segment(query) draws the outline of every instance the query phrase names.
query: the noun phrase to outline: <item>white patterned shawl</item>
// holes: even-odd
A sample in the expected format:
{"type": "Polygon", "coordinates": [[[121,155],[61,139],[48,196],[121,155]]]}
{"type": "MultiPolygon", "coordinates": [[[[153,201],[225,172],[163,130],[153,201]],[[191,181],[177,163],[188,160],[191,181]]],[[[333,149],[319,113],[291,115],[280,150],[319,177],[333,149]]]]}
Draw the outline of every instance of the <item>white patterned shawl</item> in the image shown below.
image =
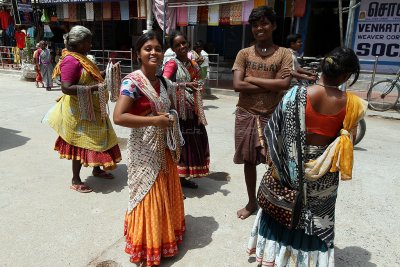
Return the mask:
{"type": "MultiPolygon", "coordinates": [[[[132,128],[128,143],[128,183],[130,199],[129,200],[128,212],[131,212],[141,201],[149,191],[153,185],[157,177],[162,165],[159,151],[160,145],[160,139],[157,138],[158,132],[163,130],[154,126],[139,128],[132,128]]],[[[130,79],[151,102],[152,112],[149,116],[153,116],[158,112],[169,112],[171,102],[168,96],[168,89],[173,84],[168,80],[166,89],[162,82],[160,84],[160,97],[152,86],[150,82],[140,70],[138,70],[128,75],[123,79],[130,79]]],[[[166,150],[164,145],[163,149],[166,150]]]]}

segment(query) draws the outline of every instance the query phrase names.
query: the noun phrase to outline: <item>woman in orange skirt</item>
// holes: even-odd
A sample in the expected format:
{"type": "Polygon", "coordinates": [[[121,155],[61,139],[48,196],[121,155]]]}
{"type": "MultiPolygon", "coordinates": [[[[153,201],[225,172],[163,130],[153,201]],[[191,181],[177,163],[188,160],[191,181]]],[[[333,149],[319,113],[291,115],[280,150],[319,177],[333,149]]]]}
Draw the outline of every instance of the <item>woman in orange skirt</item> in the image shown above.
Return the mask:
{"type": "Polygon", "coordinates": [[[122,81],[121,92],[114,111],[113,118],[115,124],[132,128],[128,143],[128,183],[130,196],[128,209],[125,216],[124,232],[126,239],[126,246],[125,250],[130,256],[131,262],[148,266],[160,265],[162,257],[172,257],[178,253],[178,244],[182,242],[182,237],[185,230],[183,196],[176,165],[179,160],[180,148],[184,141],[180,134],[178,120],[176,112],[170,110],[174,97],[173,85],[170,81],[156,75],[157,68],[161,65],[163,57],[162,42],[154,32],[150,31],[139,38],[136,47],[141,69],[128,74],[122,81]]]}

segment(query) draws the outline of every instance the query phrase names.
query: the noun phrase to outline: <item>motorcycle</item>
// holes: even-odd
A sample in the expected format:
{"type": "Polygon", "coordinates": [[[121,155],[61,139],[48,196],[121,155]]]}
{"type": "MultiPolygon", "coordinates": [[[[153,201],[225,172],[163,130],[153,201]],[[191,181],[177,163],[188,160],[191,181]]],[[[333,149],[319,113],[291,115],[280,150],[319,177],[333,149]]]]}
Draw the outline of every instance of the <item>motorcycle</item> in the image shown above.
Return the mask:
{"type": "Polygon", "coordinates": [[[356,145],[364,138],[366,131],[366,123],[364,117],[363,119],[359,121],[357,128],[357,132],[355,140],[354,145],[356,145]]]}

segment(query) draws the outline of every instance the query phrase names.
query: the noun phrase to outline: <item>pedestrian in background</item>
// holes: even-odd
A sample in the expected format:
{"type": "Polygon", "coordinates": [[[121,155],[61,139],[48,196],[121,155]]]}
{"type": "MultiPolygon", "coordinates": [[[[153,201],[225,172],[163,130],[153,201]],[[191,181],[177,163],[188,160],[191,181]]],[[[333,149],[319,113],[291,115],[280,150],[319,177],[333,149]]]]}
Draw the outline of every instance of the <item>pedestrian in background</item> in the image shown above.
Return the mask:
{"type": "Polygon", "coordinates": [[[182,186],[192,188],[198,188],[198,184],[188,179],[203,177],[209,175],[209,166],[210,156],[208,138],[207,132],[205,126],[207,122],[204,113],[201,93],[202,87],[199,86],[198,81],[200,77],[200,69],[198,65],[195,61],[189,59],[187,55],[189,50],[188,43],[185,36],[179,32],[174,32],[171,36],[170,41],[170,45],[177,58],[170,59],[164,66],[163,71],[163,76],[178,84],[177,99],[177,109],[179,114],[181,131],[185,140],[185,144],[182,149],[181,157],[178,166],[178,170],[182,186]]]}
{"type": "Polygon", "coordinates": [[[43,84],[47,91],[50,91],[53,86],[53,77],[52,79],[53,66],[51,61],[52,59],[51,53],[47,46],[47,43],[44,41],[40,41],[39,46],[40,44],[41,51],[38,55],[38,61],[43,84]]]}
{"type": "Polygon", "coordinates": [[[204,49],[204,45],[203,41],[200,40],[196,42],[194,46],[194,51],[198,54],[201,59],[201,61],[196,61],[199,65],[201,69],[200,75],[200,79],[203,80],[205,80],[209,78],[209,70],[210,72],[209,65],[209,59],[208,54],[207,52],[202,49],[204,49]]]}
{"type": "Polygon", "coordinates": [[[168,48],[165,52],[164,54],[163,65],[171,59],[176,57],[176,55],[174,51],[170,48],[168,48]]]}
{"type": "Polygon", "coordinates": [[[302,80],[309,81],[313,83],[317,80],[318,76],[319,75],[315,72],[308,71],[302,68],[298,62],[299,52],[301,49],[303,43],[302,40],[302,36],[299,34],[292,34],[287,36],[287,40],[286,40],[289,50],[292,54],[293,64],[293,70],[291,74],[294,79],[292,85],[294,85],[295,84],[297,80],[302,80]]]}
{"type": "Polygon", "coordinates": [[[39,86],[39,82],[41,85],[41,87],[44,87],[40,70],[39,60],[39,56],[42,51],[41,46],[40,48],[40,43],[37,43],[36,45],[36,49],[33,54],[33,58],[35,66],[36,73],[37,73],[35,81],[37,89],[39,86]]]}
{"type": "Polygon", "coordinates": [[[101,97],[99,92],[103,87],[104,80],[97,66],[86,57],[91,48],[92,34],[89,29],[82,26],[74,26],[64,37],[66,49],[63,50],[60,60],[54,70],[54,77],[61,76],[61,88],[64,95],[57,100],[57,104],[48,112],[45,119],[59,136],[56,141],[54,149],[58,151],[61,157],[72,161],[72,169],[73,173],[71,189],[83,193],[91,192],[93,190],[81,180],[80,173],[82,165],[93,167],[92,176],[107,179],[114,179],[113,175],[104,171],[114,169],[121,159],[121,155],[116,135],[106,112],[105,107],[108,97],[107,90],[101,97]]]}
{"type": "MultiPolygon", "coordinates": [[[[172,114],[168,114],[175,104],[170,101],[175,93],[171,82],[156,74],[158,68],[162,63],[163,55],[162,40],[152,31],[148,31],[138,39],[136,46],[140,69],[129,74],[122,80],[121,91],[115,108],[113,117],[116,124],[132,129],[128,143],[128,182],[130,198],[128,209],[125,216],[126,251],[130,256],[131,262],[147,266],[160,265],[162,257],[172,257],[178,253],[177,245],[181,243],[185,229],[183,195],[177,170],[177,164],[174,160],[178,155],[167,147],[165,142],[167,138],[166,133],[178,128],[178,118],[172,114]]],[[[180,141],[174,140],[176,145],[180,147],[180,141]]]]}
{"type": "Polygon", "coordinates": [[[353,50],[346,48],[336,48],[324,58],[321,65],[322,73],[320,80],[314,85],[307,87],[295,85],[284,97],[265,128],[265,135],[269,145],[268,169],[261,182],[258,197],[260,207],[251,234],[247,252],[256,254],[257,263],[267,266],[318,266],[323,267],[334,266],[334,238],[335,206],[339,182],[339,171],[342,180],[352,179],[353,155],[353,146],[352,142],[355,138],[357,125],[364,115],[367,107],[367,102],[353,94],[342,91],[338,88],[354,74],[353,85],[357,80],[360,69],[359,61],[353,50]],[[299,209],[291,209],[290,205],[283,209],[278,206],[282,196],[280,192],[286,192],[285,200],[294,190],[300,194],[295,205],[299,209]],[[276,201],[271,202],[271,190],[273,190],[276,201]]]}
{"type": "Polygon", "coordinates": [[[261,163],[265,163],[266,144],[262,134],[265,125],[290,84],[290,72],[292,68],[292,58],[289,50],[278,46],[273,43],[273,32],[276,28],[276,15],[273,9],[266,6],[262,6],[252,10],[248,20],[251,26],[256,43],[252,46],[239,51],[232,69],[234,73],[233,84],[235,91],[240,93],[236,111],[235,130],[235,148],[234,163],[239,164],[244,164],[244,173],[248,196],[248,204],[237,212],[238,218],[245,219],[253,213],[257,209],[256,196],[256,183],[257,177],[256,166],[261,163]]]}

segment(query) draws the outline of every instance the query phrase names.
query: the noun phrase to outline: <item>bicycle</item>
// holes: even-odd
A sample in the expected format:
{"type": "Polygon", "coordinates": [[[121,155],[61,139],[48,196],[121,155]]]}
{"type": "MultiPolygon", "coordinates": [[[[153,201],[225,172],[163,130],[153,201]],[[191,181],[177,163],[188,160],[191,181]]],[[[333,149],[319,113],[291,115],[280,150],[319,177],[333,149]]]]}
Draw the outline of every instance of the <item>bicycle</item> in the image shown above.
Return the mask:
{"type": "Polygon", "coordinates": [[[387,79],[374,83],[369,89],[367,94],[368,106],[372,109],[378,111],[386,111],[390,109],[395,107],[399,101],[400,89],[400,68],[396,74],[396,78],[392,79],[387,79]],[[394,90],[396,86],[397,90],[394,90]]]}

